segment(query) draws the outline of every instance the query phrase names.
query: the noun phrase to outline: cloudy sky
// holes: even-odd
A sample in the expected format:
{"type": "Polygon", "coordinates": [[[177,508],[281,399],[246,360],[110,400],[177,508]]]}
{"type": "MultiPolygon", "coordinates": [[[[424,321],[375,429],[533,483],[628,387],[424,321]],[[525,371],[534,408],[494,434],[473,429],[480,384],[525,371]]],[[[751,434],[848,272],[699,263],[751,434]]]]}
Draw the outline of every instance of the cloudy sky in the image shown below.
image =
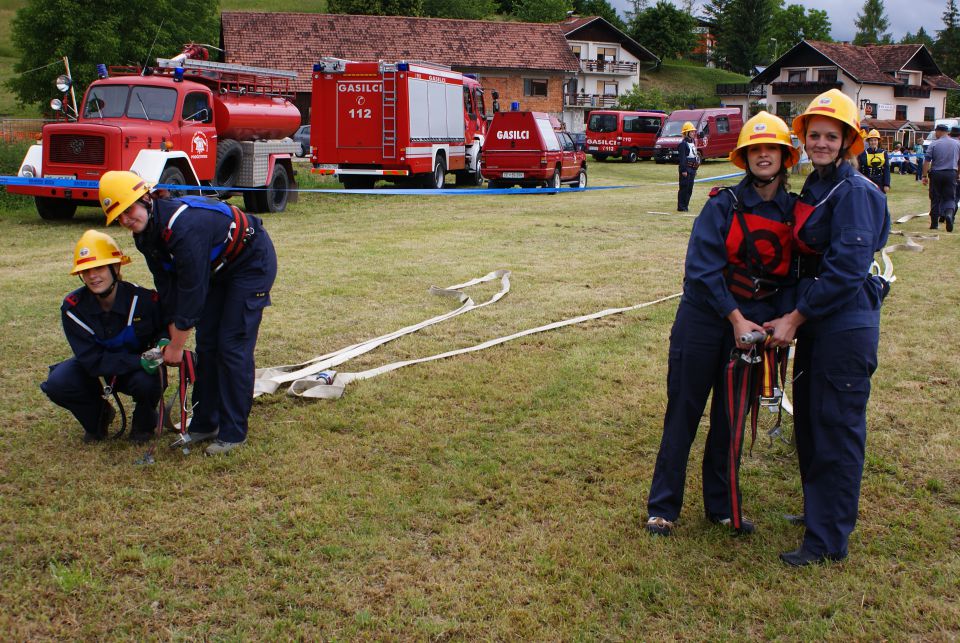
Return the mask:
{"type": "MultiPolygon", "coordinates": [[[[948,0],[885,0],[886,14],[890,23],[890,30],[895,40],[899,40],[907,32],[916,32],[922,25],[929,34],[936,36],[935,32],[943,27],[942,16],[948,0]]],[[[863,5],[863,0],[784,0],[784,5],[798,4],[807,8],[827,11],[832,27],[832,37],[836,40],[852,40],[856,30],[854,23],[863,5]]],[[[622,12],[631,5],[627,0],[610,0],[612,4],[622,12]]],[[[680,0],[670,0],[674,5],[680,5],[680,0]]],[[[695,4],[701,7],[704,2],[700,1],[695,4]]],[[[653,5],[656,0],[650,0],[649,4],[653,5]]]]}

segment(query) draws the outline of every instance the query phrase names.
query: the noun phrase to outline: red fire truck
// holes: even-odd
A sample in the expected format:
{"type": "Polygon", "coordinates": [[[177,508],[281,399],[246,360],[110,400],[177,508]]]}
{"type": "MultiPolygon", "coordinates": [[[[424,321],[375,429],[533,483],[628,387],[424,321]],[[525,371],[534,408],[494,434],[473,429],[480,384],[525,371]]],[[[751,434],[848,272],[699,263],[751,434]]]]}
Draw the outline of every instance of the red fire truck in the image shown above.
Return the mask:
{"type": "MultiPolygon", "coordinates": [[[[191,44],[174,59],[157,59],[158,66],[147,70],[136,67],[100,67],[100,78],[89,85],[78,115],[56,99],[52,104],[69,120],[43,126],[42,143],[30,147],[18,173],[23,177],[96,181],[108,170],[133,170],[151,183],[265,188],[260,191],[243,191],[246,210],[254,212],[281,212],[296,195],[292,157],[300,145],[287,138],[302,122],[298,108],[290,101],[289,83],[296,73],[207,61],[206,49],[191,44]]],[[[34,196],[39,216],[48,220],[72,218],[78,205],[98,206],[96,187],[8,186],[10,192],[34,196]]],[[[62,76],[57,85],[64,90],[71,81],[62,76]]]]}
{"type": "Polygon", "coordinates": [[[455,172],[458,184],[481,185],[480,157],[487,126],[482,88],[476,79],[439,65],[419,62],[357,62],[325,57],[314,66],[312,89],[311,142],[314,173],[337,176],[347,189],[371,189],[377,180],[387,180],[400,184],[419,184],[426,188],[442,189],[447,171],[455,172]]]}

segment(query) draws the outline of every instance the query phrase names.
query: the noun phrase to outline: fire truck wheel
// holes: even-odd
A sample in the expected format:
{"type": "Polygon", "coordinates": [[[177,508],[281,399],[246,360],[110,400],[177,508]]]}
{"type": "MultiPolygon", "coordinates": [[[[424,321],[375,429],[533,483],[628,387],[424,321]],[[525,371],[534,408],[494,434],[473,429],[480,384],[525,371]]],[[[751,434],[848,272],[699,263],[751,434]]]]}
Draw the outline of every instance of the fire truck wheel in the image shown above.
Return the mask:
{"type": "Polygon", "coordinates": [[[456,172],[456,185],[460,186],[475,187],[479,187],[483,185],[483,179],[479,170],[473,171],[468,169],[456,172]]]}
{"type": "Polygon", "coordinates": [[[274,168],[270,181],[263,190],[251,191],[244,191],[244,201],[245,209],[254,213],[272,212],[271,213],[284,211],[288,202],[290,179],[286,166],[278,163],[274,168]]]}
{"type": "Polygon", "coordinates": [[[579,171],[576,186],[577,187],[582,189],[587,187],[587,171],[586,167],[581,167],[579,171]]]}
{"type": "Polygon", "coordinates": [[[240,145],[236,140],[229,139],[219,140],[217,146],[217,156],[215,174],[215,185],[222,187],[231,187],[235,186],[239,176],[242,160],[242,149],[240,145]]]}
{"type": "Polygon", "coordinates": [[[426,177],[426,185],[427,189],[443,189],[445,183],[446,165],[444,157],[438,154],[435,163],[433,173],[426,177]]]}
{"type": "Polygon", "coordinates": [[[40,217],[45,220],[65,220],[70,219],[74,216],[77,206],[75,202],[68,200],[36,196],[35,201],[36,208],[40,217]]]}
{"type": "MultiPolygon", "coordinates": [[[[186,185],[186,181],[183,172],[178,168],[174,166],[168,166],[163,171],[158,182],[159,184],[176,185],[186,185]]],[[[177,198],[191,193],[184,191],[170,190],[170,198],[177,198]]]]}
{"type": "Polygon", "coordinates": [[[637,154],[635,150],[629,150],[623,153],[623,160],[628,163],[633,163],[637,162],[638,158],[637,154]]]}

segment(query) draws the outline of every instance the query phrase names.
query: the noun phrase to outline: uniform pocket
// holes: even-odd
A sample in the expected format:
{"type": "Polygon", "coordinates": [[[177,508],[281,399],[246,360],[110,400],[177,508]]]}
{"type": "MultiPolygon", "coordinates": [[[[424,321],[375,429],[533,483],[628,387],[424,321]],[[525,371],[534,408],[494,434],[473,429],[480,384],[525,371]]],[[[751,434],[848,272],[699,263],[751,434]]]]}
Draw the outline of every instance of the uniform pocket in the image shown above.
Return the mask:
{"type": "Polygon", "coordinates": [[[849,227],[845,227],[841,229],[841,241],[844,245],[861,246],[870,246],[873,235],[870,231],[849,227]]]}
{"type": "Polygon", "coordinates": [[[824,395],[821,408],[823,425],[858,426],[864,422],[866,407],[870,391],[870,378],[866,376],[853,375],[841,373],[825,373],[828,385],[824,387],[824,395]]]}

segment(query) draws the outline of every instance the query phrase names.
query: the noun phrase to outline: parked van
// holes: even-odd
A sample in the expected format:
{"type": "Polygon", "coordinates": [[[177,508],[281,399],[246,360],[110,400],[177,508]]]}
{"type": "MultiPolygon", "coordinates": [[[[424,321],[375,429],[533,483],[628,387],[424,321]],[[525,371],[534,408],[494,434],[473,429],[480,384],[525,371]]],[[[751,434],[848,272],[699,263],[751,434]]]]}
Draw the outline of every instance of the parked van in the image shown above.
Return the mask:
{"type": "Polygon", "coordinates": [[[740,108],[706,108],[708,109],[678,110],[671,113],[665,122],[662,133],[656,142],[654,158],[657,163],[678,162],[678,147],[681,140],[681,129],[684,122],[692,122],[697,130],[696,140],[697,148],[702,158],[726,158],[735,147],[743,122],[740,108]]]}
{"type": "Polygon", "coordinates": [[[610,157],[617,157],[631,163],[641,158],[652,158],[654,154],[654,146],[659,135],[666,117],[666,113],[658,110],[633,111],[594,110],[590,113],[586,133],[586,152],[591,154],[596,161],[603,161],[610,157]]]}
{"type": "Polygon", "coordinates": [[[586,154],[574,142],[569,134],[555,130],[556,119],[545,113],[521,111],[498,112],[494,117],[484,142],[481,171],[482,177],[488,180],[490,188],[511,187],[518,184],[525,187],[541,186],[559,188],[562,183],[571,183],[579,187],[586,187],[587,179],[586,154]]]}

